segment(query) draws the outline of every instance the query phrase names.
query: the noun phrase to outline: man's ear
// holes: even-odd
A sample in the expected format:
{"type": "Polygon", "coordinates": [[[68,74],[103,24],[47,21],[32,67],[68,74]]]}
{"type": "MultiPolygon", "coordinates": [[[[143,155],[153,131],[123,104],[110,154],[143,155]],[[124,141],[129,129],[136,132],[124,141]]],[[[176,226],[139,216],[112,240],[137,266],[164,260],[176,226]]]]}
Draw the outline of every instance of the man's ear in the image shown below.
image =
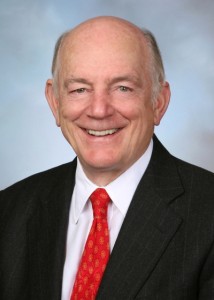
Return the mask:
{"type": "Polygon", "coordinates": [[[161,91],[159,93],[157,97],[154,101],[154,125],[158,126],[159,125],[161,120],[167,109],[170,99],[171,92],[170,91],[170,87],[168,82],[164,82],[162,85],[161,91]]]}
{"type": "Polygon", "coordinates": [[[54,92],[53,81],[52,79],[48,79],[46,83],[45,91],[45,95],[49,105],[54,116],[56,121],[56,125],[60,127],[59,109],[59,101],[56,97],[55,93],[54,92]]]}

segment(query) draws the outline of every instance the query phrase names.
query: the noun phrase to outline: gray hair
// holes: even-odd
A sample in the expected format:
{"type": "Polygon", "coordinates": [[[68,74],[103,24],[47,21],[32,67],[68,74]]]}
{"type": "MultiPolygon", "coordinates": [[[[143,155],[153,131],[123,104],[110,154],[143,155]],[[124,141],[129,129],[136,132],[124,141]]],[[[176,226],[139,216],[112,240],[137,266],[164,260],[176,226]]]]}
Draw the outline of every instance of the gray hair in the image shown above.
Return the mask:
{"type": "Polygon", "coordinates": [[[60,36],[57,41],[55,45],[53,57],[51,70],[53,79],[53,86],[55,94],[57,94],[58,90],[58,65],[59,53],[60,49],[62,46],[64,39],[66,38],[70,31],[67,31],[60,35],[60,36]]]}
{"type": "Polygon", "coordinates": [[[148,47],[150,51],[151,61],[149,62],[149,66],[152,82],[153,101],[161,89],[162,85],[165,81],[165,72],[162,58],[161,53],[156,40],[154,36],[149,30],[145,29],[141,29],[142,32],[146,40],[148,47]]]}
{"type": "MultiPolygon", "coordinates": [[[[165,81],[165,73],[162,58],[161,53],[156,40],[153,34],[148,30],[144,28],[141,31],[147,43],[148,48],[150,53],[151,60],[148,65],[149,70],[151,75],[152,85],[152,100],[156,100],[155,99],[161,89],[162,85],[165,81]]],[[[59,37],[57,41],[55,46],[52,64],[52,68],[53,84],[55,92],[56,94],[57,92],[58,78],[58,59],[60,48],[61,48],[66,37],[69,35],[70,31],[66,31],[59,37]]]]}

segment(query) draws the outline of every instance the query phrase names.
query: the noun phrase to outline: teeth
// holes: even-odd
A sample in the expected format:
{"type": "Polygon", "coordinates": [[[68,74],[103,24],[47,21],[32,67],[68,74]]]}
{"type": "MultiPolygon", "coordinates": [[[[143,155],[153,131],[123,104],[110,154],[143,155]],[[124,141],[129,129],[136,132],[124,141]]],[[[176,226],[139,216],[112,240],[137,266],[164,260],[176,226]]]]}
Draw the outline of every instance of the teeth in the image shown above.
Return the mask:
{"type": "Polygon", "coordinates": [[[118,129],[111,129],[107,130],[100,131],[92,130],[87,130],[87,132],[91,135],[97,136],[101,136],[110,135],[116,132],[117,132],[118,129]]]}

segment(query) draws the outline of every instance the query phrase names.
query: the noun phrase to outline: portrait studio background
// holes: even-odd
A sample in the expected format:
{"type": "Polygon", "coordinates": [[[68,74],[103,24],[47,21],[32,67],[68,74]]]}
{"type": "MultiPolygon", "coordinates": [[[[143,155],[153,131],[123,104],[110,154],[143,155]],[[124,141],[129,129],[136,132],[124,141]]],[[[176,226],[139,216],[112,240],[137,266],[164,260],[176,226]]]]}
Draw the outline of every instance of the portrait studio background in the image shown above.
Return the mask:
{"type": "Polygon", "coordinates": [[[86,19],[99,15],[112,15],[128,19],[141,27],[146,27],[154,33],[159,44],[163,57],[167,78],[171,85],[172,96],[169,108],[160,126],[155,129],[158,136],[171,153],[180,158],[208,169],[214,172],[214,123],[213,119],[214,109],[214,41],[213,37],[214,27],[214,0],[185,0],[181,1],[163,0],[63,0],[59,1],[49,0],[44,1],[40,0],[0,0],[0,63],[1,67],[0,78],[0,142],[0,189],[34,173],[53,167],[73,159],[74,153],[63,137],[59,128],[55,126],[54,119],[46,102],[44,94],[45,80],[50,77],[51,61],[55,42],[59,35],[66,30],[75,26],[86,19]]]}

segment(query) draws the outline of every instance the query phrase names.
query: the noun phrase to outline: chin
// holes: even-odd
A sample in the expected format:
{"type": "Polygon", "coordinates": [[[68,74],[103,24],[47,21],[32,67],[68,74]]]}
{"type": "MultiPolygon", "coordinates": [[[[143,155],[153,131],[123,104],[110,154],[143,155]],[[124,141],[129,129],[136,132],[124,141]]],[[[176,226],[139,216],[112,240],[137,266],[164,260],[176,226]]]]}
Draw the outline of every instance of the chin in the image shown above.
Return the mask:
{"type": "Polygon", "coordinates": [[[91,169],[110,170],[113,170],[118,164],[116,159],[109,159],[109,157],[105,157],[101,156],[102,157],[91,157],[87,160],[85,160],[86,165],[90,166],[91,169]]]}
{"type": "Polygon", "coordinates": [[[87,164],[90,166],[91,166],[91,168],[103,170],[110,170],[114,169],[114,165],[116,165],[112,162],[106,161],[100,160],[102,161],[97,160],[99,161],[95,160],[97,161],[92,161],[87,164]]]}

